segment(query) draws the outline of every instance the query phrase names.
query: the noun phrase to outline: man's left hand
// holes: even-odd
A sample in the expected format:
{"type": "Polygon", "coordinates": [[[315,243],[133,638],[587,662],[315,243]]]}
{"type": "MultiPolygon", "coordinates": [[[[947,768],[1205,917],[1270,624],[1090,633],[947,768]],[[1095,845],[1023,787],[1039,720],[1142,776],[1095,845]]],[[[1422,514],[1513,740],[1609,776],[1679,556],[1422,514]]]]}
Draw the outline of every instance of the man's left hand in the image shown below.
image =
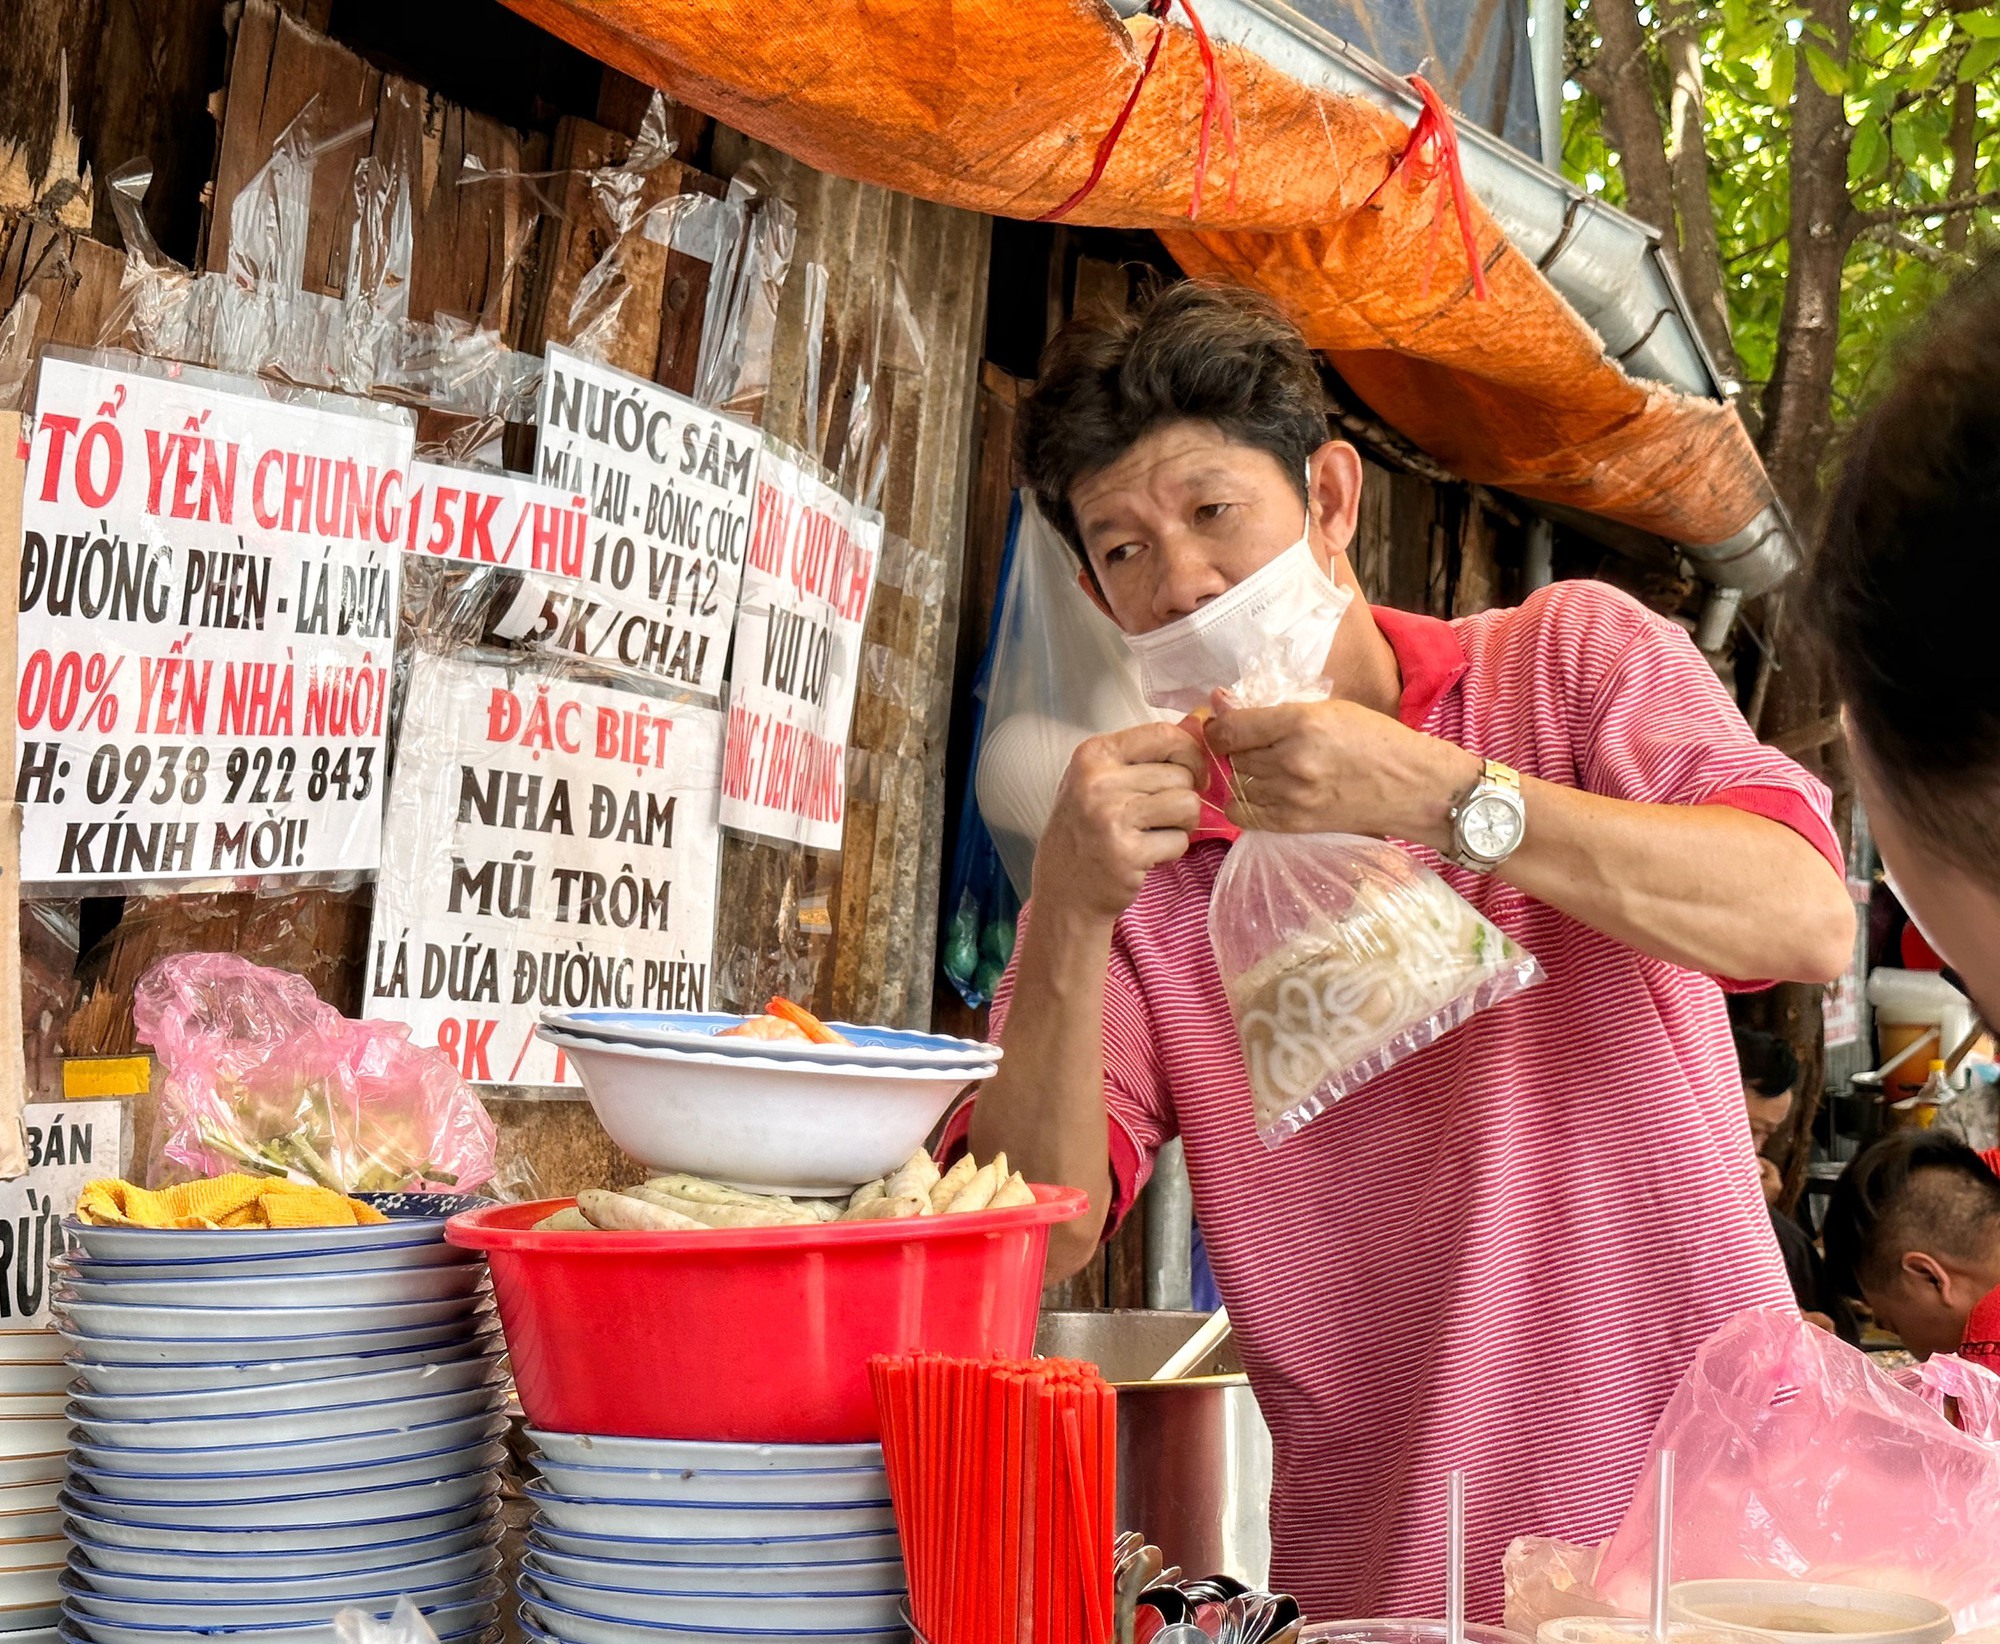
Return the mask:
{"type": "Polygon", "coordinates": [[[1480,759],[1456,745],[1406,727],[1399,720],[1340,698],[1264,708],[1230,708],[1217,692],[1214,717],[1204,727],[1208,747],[1232,766],[1234,794],[1226,814],[1239,827],[1285,832],[1340,832],[1401,839],[1447,850],[1451,842],[1450,808],[1478,781],[1480,759]]]}

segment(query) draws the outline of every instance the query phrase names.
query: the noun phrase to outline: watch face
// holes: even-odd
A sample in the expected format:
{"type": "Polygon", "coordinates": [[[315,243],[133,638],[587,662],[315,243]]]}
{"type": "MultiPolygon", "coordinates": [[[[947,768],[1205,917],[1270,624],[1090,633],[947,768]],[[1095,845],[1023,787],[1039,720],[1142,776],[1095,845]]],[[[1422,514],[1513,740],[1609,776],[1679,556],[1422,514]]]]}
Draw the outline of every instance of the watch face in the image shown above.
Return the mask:
{"type": "Polygon", "coordinates": [[[1465,850],[1481,859],[1492,861],[1504,860],[1518,844],[1523,831],[1523,818],[1517,807],[1498,795],[1488,794],[1477,797],[1463,810],[1460,820],[1460,834],[1465,850]]]}

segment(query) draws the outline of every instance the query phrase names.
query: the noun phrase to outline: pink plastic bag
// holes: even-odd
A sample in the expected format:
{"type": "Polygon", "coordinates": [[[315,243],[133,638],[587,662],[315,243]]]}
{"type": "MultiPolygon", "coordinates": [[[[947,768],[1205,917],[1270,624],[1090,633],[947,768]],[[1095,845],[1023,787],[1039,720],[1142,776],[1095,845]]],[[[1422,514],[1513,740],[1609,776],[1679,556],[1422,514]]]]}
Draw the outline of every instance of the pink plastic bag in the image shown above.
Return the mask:
{"type": "Polygon", "coordinates": [[[490,1179],[495,1169],[495,1129],[481,1102],[440,1051],[411,1044],[403,1023],[348,1020],[322,1002],[303,979],[229,954],[195,953],[162,959],[147,971],[134,993],[136,1037],[154,1047],[168,1075],[161,1103],[166,1156],[202,1175],[236,1171],[288,1177],[348,1192],[469,1191],[490,1179]]]}
{"type": "Polygon", "coordinates": [[[1518,1540],[1507,1554],[1508,1624],[1532,1637],[1541,1622],[1559,1614],[1645,1613],[1653,1560],[1653,1505],[1659,1452],[1676,1453],[1674,1575],[1677,1580],[1740,1578],[1808,1579],[1920,1594],[1950,1607],[1961,1632],[2000,1625],[2000,1441],[1953,1425],[1940,1408],[1947,1392],[1976,1420],[1995,1414],[2000,1378],[1957,1359],[1924,1366],[1921,1394],[1875,1368],[1866,1355],[1785,1312],[1739,1314],[1704,1346],[1656,1428],[1648,1467],[1625,1518],[1609,1542],[1593,1550],[1545,1540],[1518,1540]]]}

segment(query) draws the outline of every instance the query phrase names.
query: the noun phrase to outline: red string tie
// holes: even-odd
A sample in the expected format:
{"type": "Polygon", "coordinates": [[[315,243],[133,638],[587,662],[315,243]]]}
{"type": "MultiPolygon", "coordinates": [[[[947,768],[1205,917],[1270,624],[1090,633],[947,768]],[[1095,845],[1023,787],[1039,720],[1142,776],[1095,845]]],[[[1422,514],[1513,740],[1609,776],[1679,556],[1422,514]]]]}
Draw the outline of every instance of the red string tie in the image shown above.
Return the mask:
{"type": "MultiPolygon", "coordinates": [[[[1475,298],[1487,301],[1489,294],[1470,211],[1470,195],[1463,177],[1459,141],[1450,112],[1433,87],[1420,75],[1409,76],[1424,105],[1403,149],[1384,178],[1363,203],[1370,206],[1400,173],[1413,188],[1425,188],[1442,173],[1449,189],[1462,243],[1469,263],[1475,298]]],[[[1443,226],[1443,216],[1434,208],[1421,288],[1424,295],[1429,294],[1443,226]]]]}
{"type": "MultiPolygon", "coordinates": [[[[1215,129],[1219,125],[1230,160],[1228,200],[1232,209],[1236,203],[1239,156],[1237,126],[1228,89],[1215,48],[1190,0],[1177,0],[1189,21],[1203,65],[1204,85],[1201,126],[1188,217],[1196,220],[1202,204],[1215,129]]],[[[1051,222],[1062,220],[1091,194],[1100,181],[1160,55],[1166,35],[1165,21],[1176,0],[1146,0],[1145,13],[1160,23],[1137,77],[1116,119],[1100,141],[1087,179],[1067,200],[1038,219],[1051,222]]]]}

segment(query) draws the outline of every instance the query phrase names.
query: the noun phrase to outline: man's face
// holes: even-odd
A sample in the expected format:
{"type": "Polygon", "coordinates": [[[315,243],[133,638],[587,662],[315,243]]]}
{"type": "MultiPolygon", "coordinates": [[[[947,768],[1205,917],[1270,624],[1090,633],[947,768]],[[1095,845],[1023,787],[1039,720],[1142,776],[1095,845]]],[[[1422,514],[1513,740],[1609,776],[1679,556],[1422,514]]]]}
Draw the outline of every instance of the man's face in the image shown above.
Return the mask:
{"type": "Polygon", "coordinates": [[[1878,848],[1900,900],[1933,947],[1962,978],[1987,1021],[2000,1021],[2000,864],[1991,877],[1977,878],[1937,851],[1900,814],[1894,798],[1878,778],[1865,749],[1850,729],[1856,781],[1878,848]]]}
{"type": "Polygon", "coordinates": [[[1361,470],[1353,447],[1331,441],[1312,458],[1311,531],[1298,483],[1269,452],[1233,442],[1207,421],[1183,421],[1151,431],[1109,466],[1075,483],[1069,499],[1098,587],[1084,586],[1124,631],[1141,635],[1178,620],[1256,572],[1308,533],[1321,566],[1338,579],[1351,581],[1340,558],[1353,534],[1361,470]]]}
{"type": "Polygon", "coordinates": [[[1754,1147],[1760,1154],[1788,1119],[1793,1103],[1793,1092],[1788,1090],[1773,1096],[1766,1096],[1746,1084],[1744,1090],[1745,1105],[1754,1147]]]}
{"type": "Polygon", "coordinates": [[[1863,1298],[1879,1324],[1899,1337],[1911,1352],[1924,1360],[1937,1353],[1953,1352],[1961,1345],[1967,1321],[1980,1298],[1969,1281],[1926,1254],[1910,1251],[1884,1287],[1863,1286],[1863,1298]]]}

